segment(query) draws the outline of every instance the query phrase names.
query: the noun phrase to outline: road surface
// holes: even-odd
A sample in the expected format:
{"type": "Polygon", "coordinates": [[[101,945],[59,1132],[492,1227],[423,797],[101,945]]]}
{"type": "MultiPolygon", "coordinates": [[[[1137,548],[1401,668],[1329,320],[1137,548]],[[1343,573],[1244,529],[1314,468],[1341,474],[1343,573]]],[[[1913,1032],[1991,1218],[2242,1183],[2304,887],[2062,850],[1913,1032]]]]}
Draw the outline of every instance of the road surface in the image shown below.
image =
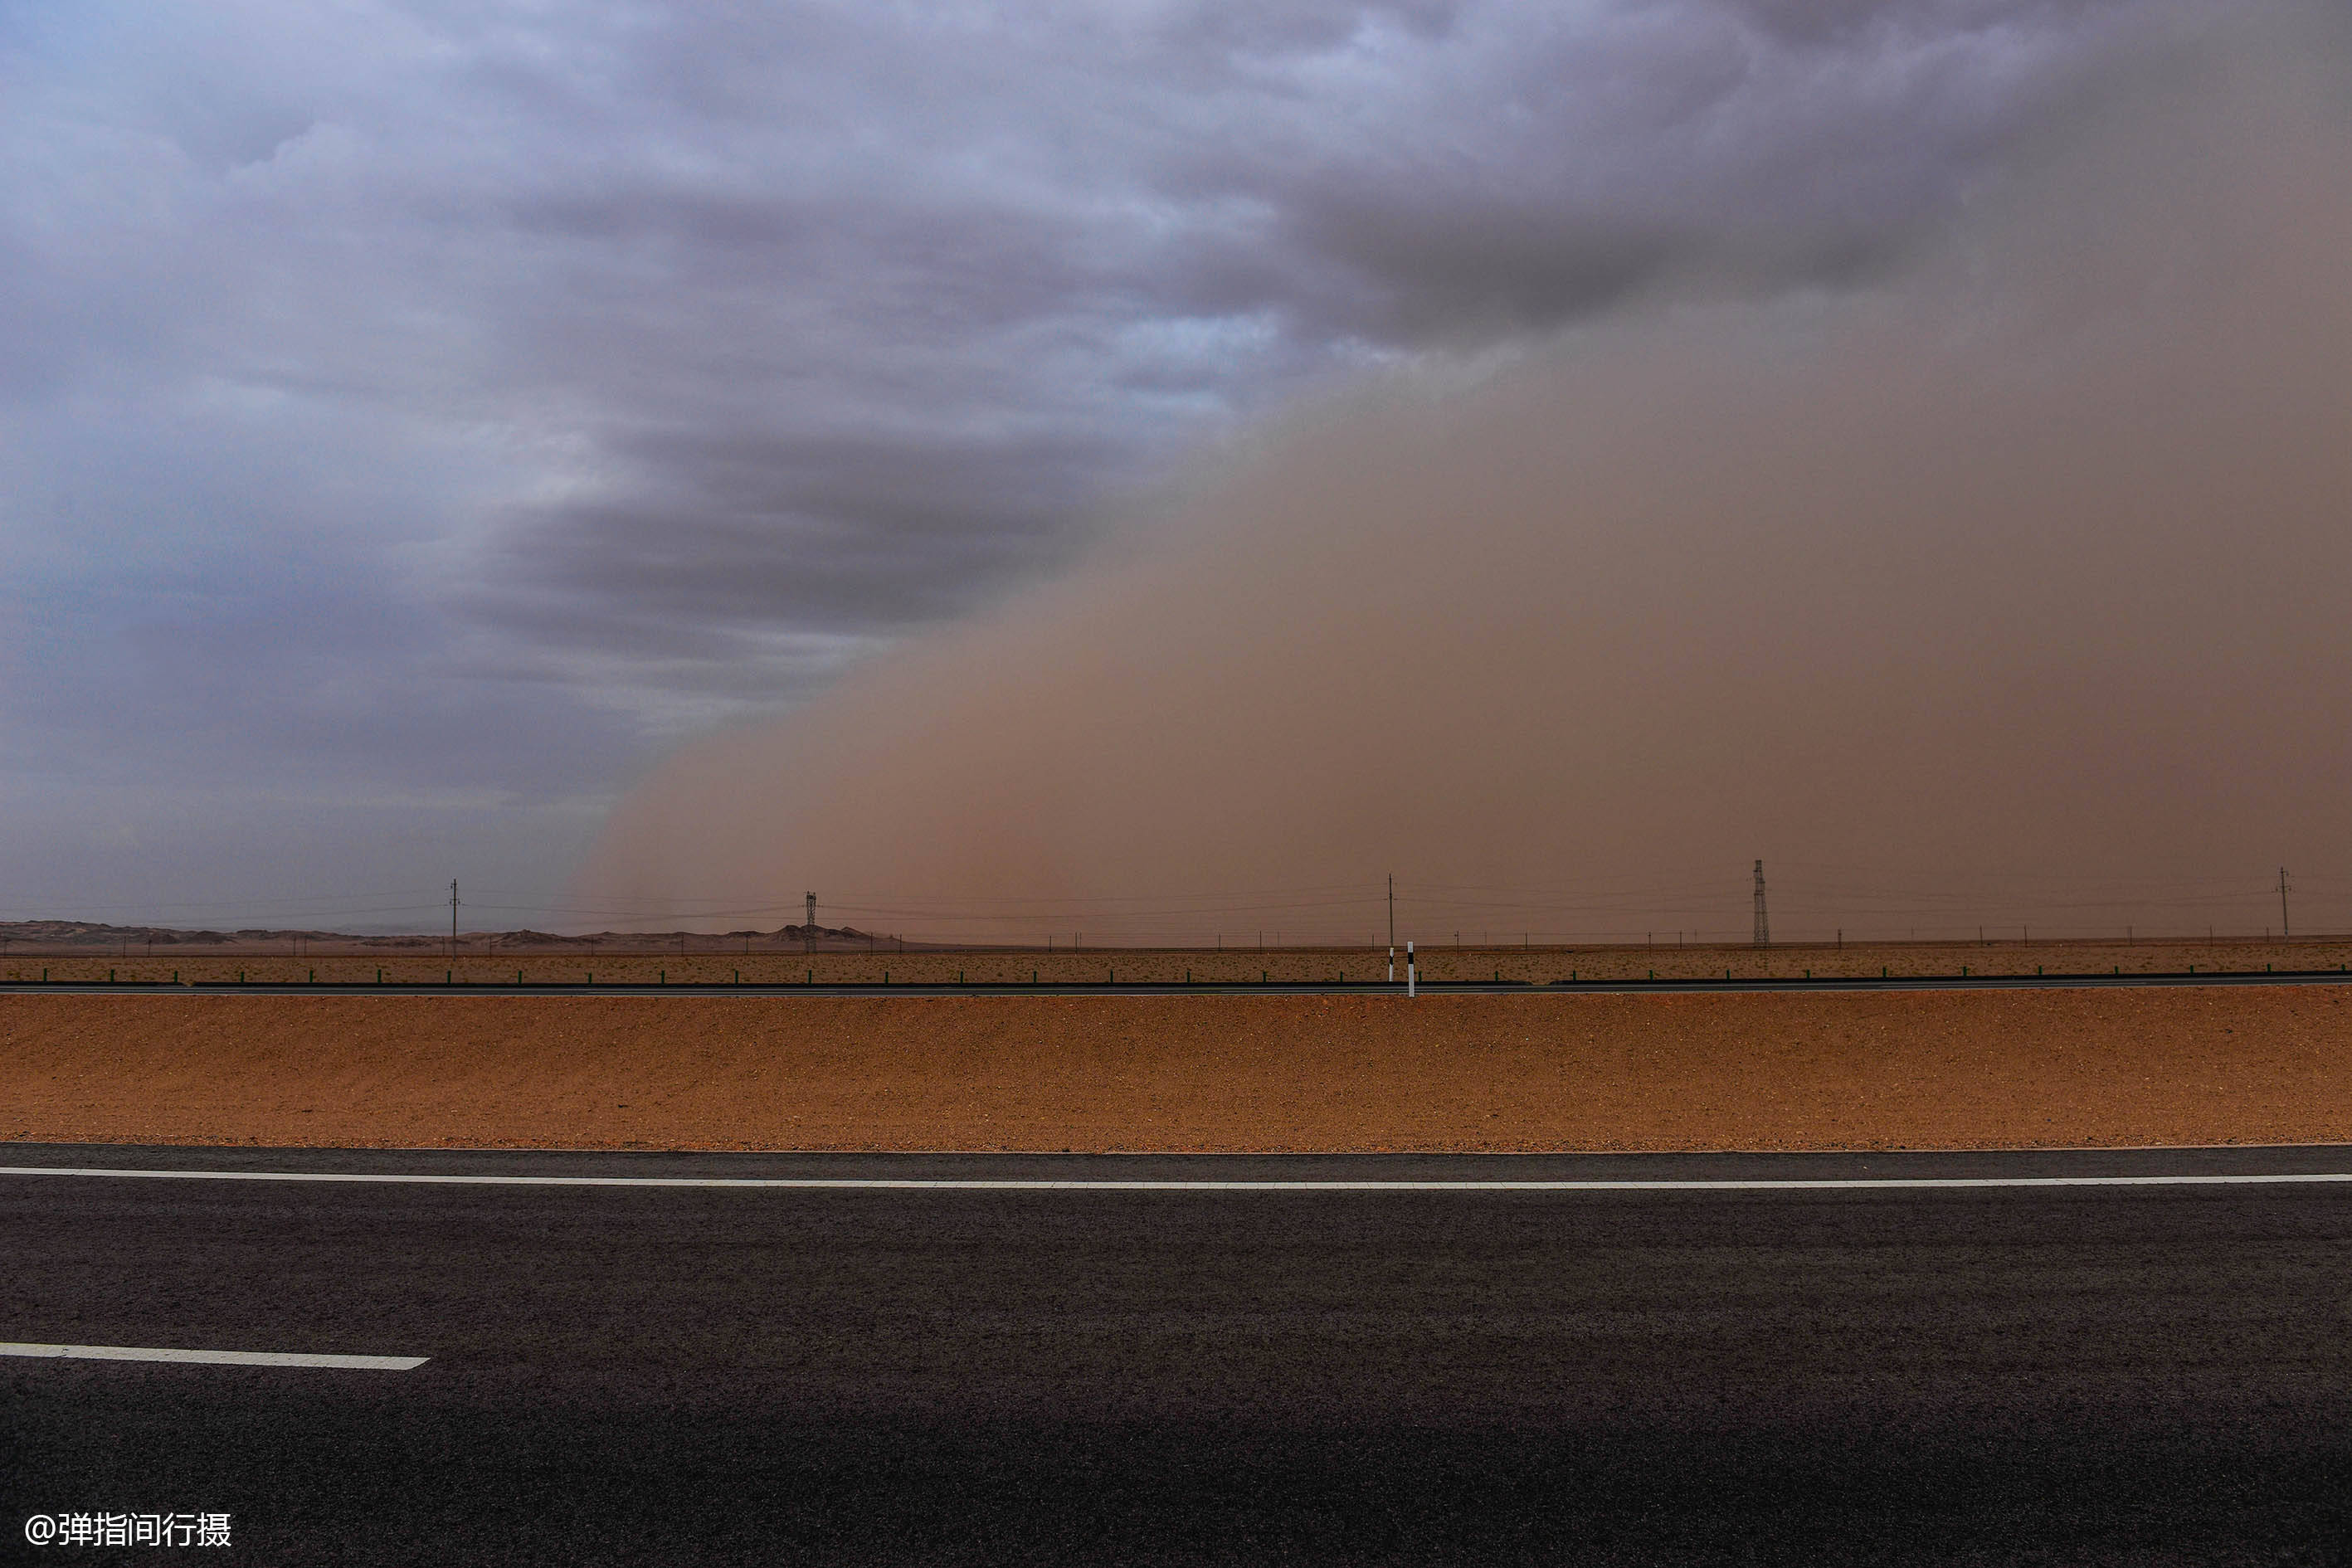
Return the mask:
{"type": "MultiPolygon", "coordinates": [[[[2,1481],[12,1545],[31,1514],[228,1512],[236,1563],[2338,1563],[2352,1542],[2352,1150],[1861,1156],[880,1157],[146,1149],[0,1145],[2,1481]],[[153,1350],[296,1358],[294,1364],[126,1358],[153,1350]],[[51,1173],[60,1169],[231,1172],[229,1179],[51,1173]],[[497,1181],[260,1180],[281,1175],[498,1177],[497,1181]]],[[[149,1562],[157,1552],[50,1547],[37,1560],[149,1562]]]]}

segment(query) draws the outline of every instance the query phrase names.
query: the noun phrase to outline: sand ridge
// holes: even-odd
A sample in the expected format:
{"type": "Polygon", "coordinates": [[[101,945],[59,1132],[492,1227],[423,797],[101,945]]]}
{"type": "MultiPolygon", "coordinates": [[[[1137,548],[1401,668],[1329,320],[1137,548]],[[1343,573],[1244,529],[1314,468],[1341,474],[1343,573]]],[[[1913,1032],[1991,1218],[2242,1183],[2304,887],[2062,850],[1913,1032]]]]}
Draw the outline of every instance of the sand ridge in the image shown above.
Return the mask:
{"type": "Polygon", "coordinates": [[[1829,994],[966,997],[5,995],[0,997],[0,1139],[367,1146],[1228,1151],[1953,1148],[2352,1142],[2352,994],[2335,986],[1829,994]]]}

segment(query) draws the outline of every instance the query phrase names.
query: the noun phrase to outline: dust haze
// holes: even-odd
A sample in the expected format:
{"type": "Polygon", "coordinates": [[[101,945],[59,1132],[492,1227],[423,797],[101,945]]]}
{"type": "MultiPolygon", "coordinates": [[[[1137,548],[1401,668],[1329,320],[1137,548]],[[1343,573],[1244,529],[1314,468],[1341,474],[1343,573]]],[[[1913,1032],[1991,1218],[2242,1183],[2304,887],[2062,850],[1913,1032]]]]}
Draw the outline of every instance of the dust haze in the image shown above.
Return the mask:
{"type": "Polygon", "coordinates": [[[2343,28],[2305,16],[2271,29],[2168,40],[2094,86],[1902,274],[1852,291],[1753,300],[1712,296],[1705,278],[1540,342],[1471,349],[1333,394],[1221,455],[1070,577],[872,662],[784,721],[708,739],[676,756],[616,812],[574,891],[583,921],[621,915],[723,927],[817,890],[845,919],[940,940],[1023,938],[1087,925],[1108,941],[1281,929],[1285,939],[1371,940],[1382,928],[1367,891],[1394,871],[1418,921],[1567,935],[1743,922],[1749,861],[1787,868],[1781,930],[1858,923],[1834,886],[1930,887],[1997,912],[2194,922],[2164,889],[2266,878],[2284,860],[2320,876],[2352,873],[2352,77],[2343,28]]]}

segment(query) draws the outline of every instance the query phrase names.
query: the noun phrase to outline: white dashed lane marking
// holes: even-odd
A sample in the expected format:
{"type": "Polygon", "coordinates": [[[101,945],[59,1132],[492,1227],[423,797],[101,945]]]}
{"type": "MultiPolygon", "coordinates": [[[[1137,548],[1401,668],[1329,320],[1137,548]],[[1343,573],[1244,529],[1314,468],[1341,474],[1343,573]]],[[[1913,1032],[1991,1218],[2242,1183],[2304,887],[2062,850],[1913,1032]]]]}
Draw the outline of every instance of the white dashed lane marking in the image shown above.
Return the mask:
{"type": "Polygon", "coordinates": [[[259,1366],[393,1371],[408,1371],[424,1364],[430,1358],[395,1356],[60,1344],[0,1342],[0,1355],[37,1358],[206,1363],[259,1366]]]}

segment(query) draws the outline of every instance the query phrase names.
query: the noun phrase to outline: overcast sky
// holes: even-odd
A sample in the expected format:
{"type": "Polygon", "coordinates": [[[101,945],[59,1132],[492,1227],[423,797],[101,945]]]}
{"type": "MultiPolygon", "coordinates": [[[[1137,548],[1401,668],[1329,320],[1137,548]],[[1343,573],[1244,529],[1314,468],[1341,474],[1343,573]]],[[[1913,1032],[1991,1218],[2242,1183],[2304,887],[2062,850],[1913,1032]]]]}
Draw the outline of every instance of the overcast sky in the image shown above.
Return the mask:
{"type": "Polygon", "coordinates": [[[703,4],[0,1],[0,913],[184,923],[396,923],[462,877],[485,924],[541,923],[607,808],[669,746],[712,725],[789,708],[859,657],[1055,573],[1129,496],[1270,409],[1369,368],[1542,338],[1658,288],[1769,292],[1865,287],[1999,170],[2040,117],[2154,9],[2093,0],[1681,0],[1666,4],[703,4]]]}

